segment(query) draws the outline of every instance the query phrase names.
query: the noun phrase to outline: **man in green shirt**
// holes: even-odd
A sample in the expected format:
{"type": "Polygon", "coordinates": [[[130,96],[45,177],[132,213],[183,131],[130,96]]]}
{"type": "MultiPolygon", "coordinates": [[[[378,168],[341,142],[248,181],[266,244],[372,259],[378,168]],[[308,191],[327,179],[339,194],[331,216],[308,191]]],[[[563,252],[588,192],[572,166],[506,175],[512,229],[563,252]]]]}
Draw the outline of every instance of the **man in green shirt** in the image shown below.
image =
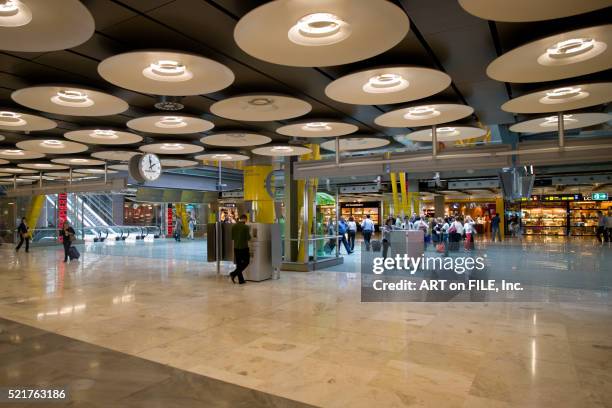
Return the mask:
{"type": "Polygon", "coordinates": [[[248,243],[251,239],[250,230],[246,224],[247,216],[243,214],[239,217],[239,222],[232,226],[232,231],[231,231],[234,248],[234,261],[236,265],[236,269],[232,272],[230,274],[233,284],[237,275],[239,284],[243,284],[246,283],[242,273],[250,263],[250,256],[248,243]]]}

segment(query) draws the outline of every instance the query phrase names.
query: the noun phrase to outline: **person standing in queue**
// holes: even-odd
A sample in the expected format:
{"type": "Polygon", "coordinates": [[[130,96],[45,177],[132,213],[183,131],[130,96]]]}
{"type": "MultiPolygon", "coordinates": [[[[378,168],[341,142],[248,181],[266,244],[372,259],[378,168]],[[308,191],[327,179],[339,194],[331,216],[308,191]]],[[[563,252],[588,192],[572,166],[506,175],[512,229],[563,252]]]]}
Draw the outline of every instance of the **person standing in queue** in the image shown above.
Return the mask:
{"type": "Polygon", "coordinates": [[[17,253],[25,241],[25,252],[28,253],[29,251],[30,236],[29,235],[29,228],[25,217],[22,217],[21,221],[17,229],[17,230],[19,234],[20,240],[15,250],[17,253]]]}
{"type": "Polygon", "coordinates": [[[64,250],[64,261],[62,262],[67,262],[69,257],[69,251],[76,234],[74,230],[70,225],[68,221],[64,221],[62,228],[60,231],[60,237],[62,238],[62,242],[64,250]]]}
{"type": "Polygon", "coordinates": [[[250,262],[250,255],[248,243],[251,239],[250,228],[246,225],[247,217],[244,213],[240,217],[238,222],[232,226],[231,234],[234,248],[234,260],[236,267],[234,271],[230,273],[231,280],[235,284],[235,278],[238,277],[238,283],[242,284],[246,283],[242,273],[246,269],[250,262]]]}
{"type": "Polygon", "coordinates": [[[371,250],[370,249],[370,243],[372,235],[375,229],[374,223],[373,222],[370,218],[370,214],[367,214],[365,219],[362,221],[361,226],[362,231],[366,248],[367,251],[371,250]]]}

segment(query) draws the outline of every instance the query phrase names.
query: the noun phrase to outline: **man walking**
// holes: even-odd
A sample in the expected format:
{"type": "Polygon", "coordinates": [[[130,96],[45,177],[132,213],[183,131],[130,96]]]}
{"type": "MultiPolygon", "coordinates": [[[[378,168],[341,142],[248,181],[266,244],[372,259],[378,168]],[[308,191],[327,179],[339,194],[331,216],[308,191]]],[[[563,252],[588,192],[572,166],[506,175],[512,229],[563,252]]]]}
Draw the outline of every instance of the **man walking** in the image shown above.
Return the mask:
{"type": "Polygon", "coordinates": [[[246,224],[247,216],[243,214],[239,217],[239,222],[233,225],[231,232],[234,249],[234,260],[236,267],[234,271],[229,274],[234,284],[235,282],[235,278],[238,277],[238,284],[244,284],[246,282],[243,276],[243,272],[249,264],[250,258],[249,248],[248,244],[251,238],[250,229],[246,224]]]}
{"type": "Polygon", "coordinates": [[[375,228],[373,222],[370,218],[370,214],[367,214],[365,219],[362,221],[361,226],[365,244],[367,252],[368,251],[370,250],[370,244],[372,233],[373,233],[375,228]]]}
{"type": "Polygon", "coordinates": [[[498,213],[496,213],[494,217],[491,220],[492,241],[495,242],[495,238],[497,237],[499,242],[501,242],[502,241],[500,228],[500,221],[501,221],[498,213]]]}
{"type": "Polygon", "coordinates": [[[29,228],[27,224],[26,219],[24,216],[21,220],[21,222],[18,227],[17,230],[19,234],[20,240],[15,250],[17,253],[25,241],[25,253],[29,252],[29,245],[30,241],[29,228]]]}

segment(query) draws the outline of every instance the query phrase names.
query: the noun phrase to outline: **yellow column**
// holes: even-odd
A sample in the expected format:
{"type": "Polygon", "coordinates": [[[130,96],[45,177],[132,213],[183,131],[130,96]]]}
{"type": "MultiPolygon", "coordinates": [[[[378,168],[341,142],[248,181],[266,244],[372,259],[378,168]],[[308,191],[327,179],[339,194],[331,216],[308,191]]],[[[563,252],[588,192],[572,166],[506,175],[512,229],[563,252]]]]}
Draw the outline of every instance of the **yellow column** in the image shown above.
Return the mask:
{"type": "Polygon", "coordinates": [[[418,192],[412,192],[414,193],[410,193],[413,210],[417,215],[420,215],[420,202],[419,197],[420,197],[418,192]]]}
{"type": "Polygon", "coordinates": [[[505,214],[504,201],[503,197],[496,197],[496,213],[499,214],[500,220],[500,224],[499,226],[501,235],[503,240],[505,236],[505,214]]]}
{"type": "Polygon", "coordinates": [[[397,178],[396,173],[390,173],[391,186],[392,192],[393,208],[394,216],[399,216],[401,212],[397,188],[397,178]]]}
{"type": "Polygon", "coordinates": [[[36,226],[42,208],[44,203],[45,197],[44,195],[37,195],[32,197],[32,200],[30,206],[26,215],[26,222],[30,229],[30,233],[29,234],[31,238],[32,233],[36,226]]]}
{"type": "Polygon", "coordinates": [[[252,201],[253,209],[255,213],[255,222],[271,224],[274,223],[274,202],[272,197],[266,188],[266,180],[273,170],[272,165],[249,165],[244,167],[243,176],[244,174],[244,199],[247,201],[252,201]]]}
{"type": "Polygon", "coordinates": [[[405,172],[401,172],[399,173],[400,181],[400,185],[402,197],[401,199],[402,201],[402,211],[403,215],[409,215],[408,197],[406,179],[406,174],[405,172]]]}

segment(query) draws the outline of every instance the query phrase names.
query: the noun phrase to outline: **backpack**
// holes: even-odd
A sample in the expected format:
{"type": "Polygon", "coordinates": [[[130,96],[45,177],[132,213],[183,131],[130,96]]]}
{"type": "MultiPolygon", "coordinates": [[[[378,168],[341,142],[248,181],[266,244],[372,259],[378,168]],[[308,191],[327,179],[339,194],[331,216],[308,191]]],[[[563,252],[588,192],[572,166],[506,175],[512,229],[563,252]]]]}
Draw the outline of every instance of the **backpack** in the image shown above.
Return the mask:
{"type": "Polygon", "coordinates": [[[342,222],[341,221],[338,225],[338,232],[341,236],[342,235],[346,233],[346,223],[342,222]]]}

